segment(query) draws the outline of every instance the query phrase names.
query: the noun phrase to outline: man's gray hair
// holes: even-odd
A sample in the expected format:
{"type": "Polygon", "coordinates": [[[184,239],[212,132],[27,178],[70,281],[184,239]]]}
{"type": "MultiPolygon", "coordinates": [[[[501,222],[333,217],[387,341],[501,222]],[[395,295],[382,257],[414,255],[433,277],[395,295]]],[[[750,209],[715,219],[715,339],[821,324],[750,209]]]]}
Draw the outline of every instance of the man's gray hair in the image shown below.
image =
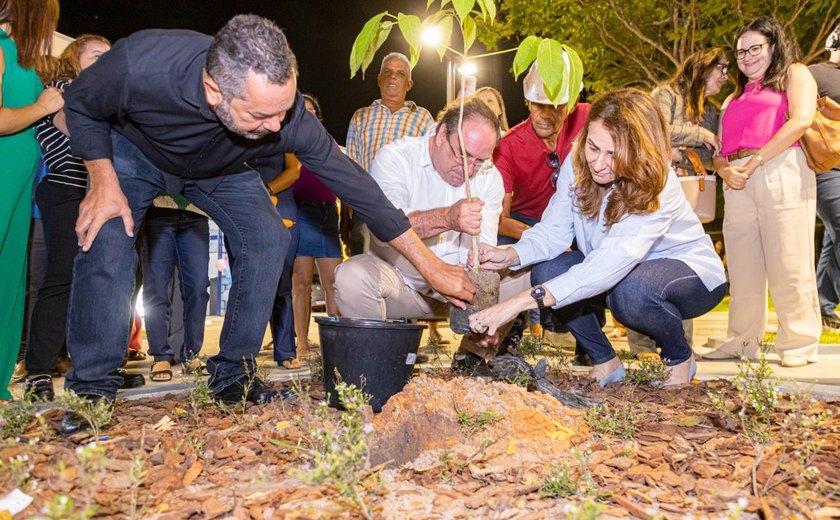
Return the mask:
{"type": "Polygon", "coordinates": [[[297,75],[297,65],[295,56],[289,46],[283,31],[268,19],[255,15],[236,15],[230,20],[216,33],[208,50],[205,65],[207,73],[216,82],[224,97],[229,99],[233,97],[244,99],[244,80],[249,72],[265,75],[271,83],[279,85],[284,84],[297,75]]]}
{"type": "Polygon", "coordinates": [[[384,57],[381,64],[380,69],[380,74],[385,67],[385,63],[390,60],[396,60],[404,62],[408,68],[408,79],[411,79],[411,67],[410,62],[407,56],[402,53],[398,52],[391,52],[384,57]]]}
{"type": "MultiPolygon", "coordinates": [[[[464,122],[473,119],[483,120],[495,130],[497,138],[497,143],[500,136],[500,120],[485,102],[476,96],[471,96],[464,99],[463,118],[464,122]]],[[[458,130],[458,124],[460,113],[460,99],[455,99],[440,111],[436,119],[438,123],[437,133],[445,129],[448,135],[457,134],[458,130]]]]}

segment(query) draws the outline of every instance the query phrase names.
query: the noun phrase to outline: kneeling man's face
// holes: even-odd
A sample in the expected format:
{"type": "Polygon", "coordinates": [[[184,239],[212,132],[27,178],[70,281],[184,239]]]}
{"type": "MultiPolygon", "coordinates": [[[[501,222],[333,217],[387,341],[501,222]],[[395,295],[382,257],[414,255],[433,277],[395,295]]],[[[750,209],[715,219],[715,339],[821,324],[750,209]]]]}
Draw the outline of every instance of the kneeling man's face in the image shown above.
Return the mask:
{"type": "MultiPolygon", "coordinates": [[[[453,186],[462,186],[465,180],[464,164],[459,137],[457,131],[450,133],[443,126],[434,137],[434,145],[431,152],[433,166],[444,181],[453,186]]],[[[497,141],[496,130],[486,121],[474,118],[463,122],[462,129],[466,154],[469,177],[473,177],[485,161],[490,160],[497,141]]]]}
{"type": "Polygon", "coordinates": [[[232,132],[249,139],[257,140],[269,134],[279,132],[286,114],[293,107],[296,91],[296,81],[294,77],[283,84],[272,83],[265,75],[249,72],[244,81],[244,98],[228,98],[222,95],[220,91],[212,92],[212,86],[208,86],[208,102],[221,123],[232,132]]]}

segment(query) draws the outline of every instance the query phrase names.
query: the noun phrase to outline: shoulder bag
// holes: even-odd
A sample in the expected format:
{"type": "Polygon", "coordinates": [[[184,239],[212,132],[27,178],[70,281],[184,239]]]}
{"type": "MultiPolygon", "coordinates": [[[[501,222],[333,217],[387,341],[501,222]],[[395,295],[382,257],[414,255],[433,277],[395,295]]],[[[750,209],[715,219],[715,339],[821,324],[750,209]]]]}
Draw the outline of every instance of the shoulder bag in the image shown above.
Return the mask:
{"type": "Polygon", "coordinates": [[[800,140],[800,144],[806,156],[809,167],[818,173],[824,172],[840,166],[840,106],[830,98],[824,96],[817,100],[817,110],[813,124],[806,131],[800,140]]]}

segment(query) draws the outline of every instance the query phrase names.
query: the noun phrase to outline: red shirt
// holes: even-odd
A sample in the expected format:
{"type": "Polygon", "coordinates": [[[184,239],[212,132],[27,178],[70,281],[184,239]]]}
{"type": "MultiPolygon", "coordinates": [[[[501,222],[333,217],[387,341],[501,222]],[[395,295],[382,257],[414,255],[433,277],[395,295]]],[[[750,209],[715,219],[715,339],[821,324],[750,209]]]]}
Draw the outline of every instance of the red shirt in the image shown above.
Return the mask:
{"type": "MultiPolygon", "coordinates": [[[[540,219],[551,197],[555,191],[550,184],[550,177],[554,170],[547,165],[545,157],[551,151],[535,133],[529,118],[513,128],[501,139],[494,155],[494,162],[503,177],[505,193],[512,193],[511,213],[520,213],[531,218],[540,219]]],[[[590,107],[589,103],[579,103],[565,121],[558,137],[556,150],[562,163],[570,152],[575,139],[588,118],[590,107]]]]}

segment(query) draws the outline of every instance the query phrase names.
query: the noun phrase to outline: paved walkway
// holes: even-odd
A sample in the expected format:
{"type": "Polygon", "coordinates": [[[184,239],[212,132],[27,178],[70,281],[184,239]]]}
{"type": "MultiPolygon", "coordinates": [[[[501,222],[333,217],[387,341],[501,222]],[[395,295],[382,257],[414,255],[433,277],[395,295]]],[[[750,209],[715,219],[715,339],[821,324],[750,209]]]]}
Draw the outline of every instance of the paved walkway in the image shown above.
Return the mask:
{"type": "MultiPolygon", "coordinates": [[[[780,365],[778,356],[771,352],[767,357],[780,380],[783,388],[792,391],[808,391],[821,395],[840,397],[840,345],[820,345],[818,363],[798,368],[785,368],[780,365]]],[[[182,377],[175,366],[173,381],[166,383],[153,383],[147,379],[151,364],[150,360],[130,363],[127,368],[132,371],[138,371],[146,375],[147,383],[144,387],[120,392],[120,397],[137,398],[158,394],[183,391],[193,384],[191,379],[182,377]]],[[[701,354],[707,350],[703,347],[710,338],[724,338],[726,330],[727,312],[712,312],[694,321],[694,338],[695,350],[701,354]]],[[[698,364],[697,379],[706,380],[732,376],[738,373],[737,363],[733,361],[700,360],[698,364]]],[[[273,381],[285,381],[296,378],[306,378],[310,375],[308,366],[297,370],[285,370],[274,364],[271,351],[262,351],[257,359],[259,363],[269,368],[269,379],[273,381]]],[[[218,352],[218,344],[223,318],[212,316],[207,321],[205,343],[202,355],[211,355],[218,352]]],[[[449,354],[454,351],[457,341],[450,329],[442,323],[439,330],[443,337],[450,340],[451,344],[447,346],[448,352],[443,352],[438,360],[433,360],[430,366],[448,366],[450,362],[449,354]]],[[[569,346],[574,344],[570,335],[550,335],[546,338],[554,343],[569,346]]],[[[312,321],[309,336],[311,342],[319,343],[318,326],[312,321]]],[[[625,337],[612,340],[616,350],[629,350],[625,337]]],[[[776,323],[775,314],[771,313],[769,331],[775,331],[776,323]]],[[[55,381],[56,391],[63,389],[63,377],[55,381]]],[[[14,385],[13,392],[20,396],[23,387],[19,385],[14,385]]],[[[427,344],[428,332],[424,332],[421,345],[427,344]]],[[[574,368],[585,374],[588,368],[574,368]]],[[[267,332],[264,343],[268,343],[270,336],[267,332]]]]}

